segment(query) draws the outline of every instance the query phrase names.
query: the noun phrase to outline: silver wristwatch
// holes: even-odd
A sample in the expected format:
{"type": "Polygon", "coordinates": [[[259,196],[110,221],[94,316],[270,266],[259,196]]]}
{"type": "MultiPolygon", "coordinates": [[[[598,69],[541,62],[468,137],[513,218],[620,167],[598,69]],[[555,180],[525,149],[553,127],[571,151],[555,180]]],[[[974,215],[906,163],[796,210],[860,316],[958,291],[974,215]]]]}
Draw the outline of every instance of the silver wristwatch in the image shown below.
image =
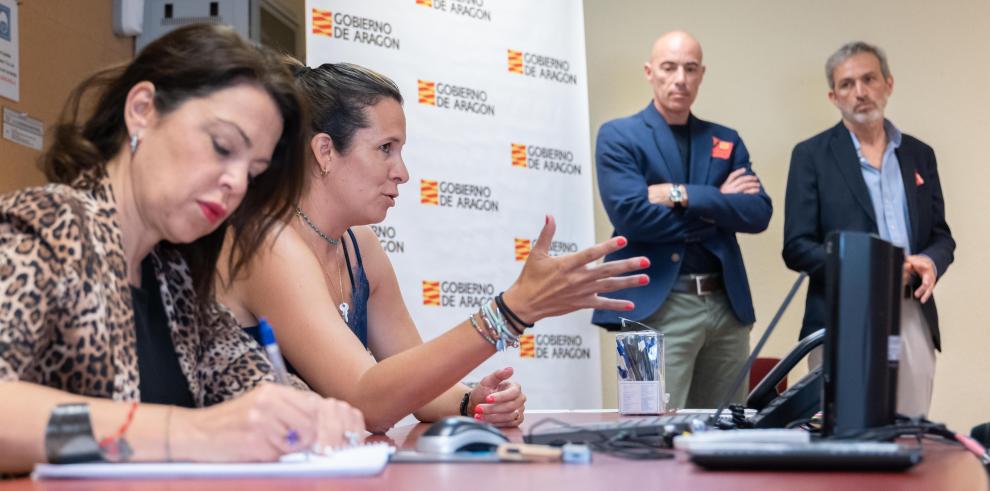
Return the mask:
{"type": "Polygon", "coordinates": [[[678,208],[683,206],[684,196],[683,185],[673,185],[669,194],[670,201],[674,204],[674,208],[678,208]]]}

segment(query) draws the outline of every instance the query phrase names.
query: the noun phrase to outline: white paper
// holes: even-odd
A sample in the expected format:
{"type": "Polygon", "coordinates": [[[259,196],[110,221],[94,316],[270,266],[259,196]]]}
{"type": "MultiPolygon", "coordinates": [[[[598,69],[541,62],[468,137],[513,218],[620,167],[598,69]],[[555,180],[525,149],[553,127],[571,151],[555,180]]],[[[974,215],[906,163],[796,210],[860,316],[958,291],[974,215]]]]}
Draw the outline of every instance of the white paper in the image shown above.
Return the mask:
{"type": "Polygon", "coordinates": [[[619,403],[619,410],[620,414],[659,414],[663,413],[665,409],[661,403],[661,385],[659,381],[618,381],[619,403]]]}
{"type": "Polygon", "coordinates": [[[888,362],[898,362],[900,359],[900,355],[902,346],[901,339],[899,335],[890,335],[888,338],[888,362]]]}
{"type": "Polygon", "coordinates": [[[42,121],[31,117],[26,114],[4,107],[3,110],[3,125],[2,132],[3,138],[39,151],[43,149],[44,126],[42,121]]]}
{"type": "Polygon", "coordinates": [[[281,462],[263,463],[120,463],[56,464],[37,464],[32,474],[32,479],[152,479],[258,477],[348,477],[373,476],[382,473],[393,447],[383,444],[374,444],[335,451],[327,455],[302,457],[298,454],[284,457],[281,462]]]}
{"type": "Polygon", "coordinates": [[[0,0],[0,96],[19,102],[19,49],[18,8],[16,0],[0,0]]]}

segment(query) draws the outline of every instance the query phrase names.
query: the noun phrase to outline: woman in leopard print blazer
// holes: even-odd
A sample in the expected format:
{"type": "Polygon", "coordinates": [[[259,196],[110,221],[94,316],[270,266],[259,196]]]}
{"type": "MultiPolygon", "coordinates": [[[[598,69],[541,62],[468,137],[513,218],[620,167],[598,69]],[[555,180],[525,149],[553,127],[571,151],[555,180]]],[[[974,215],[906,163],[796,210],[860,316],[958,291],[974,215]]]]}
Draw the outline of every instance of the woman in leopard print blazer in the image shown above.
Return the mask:
{"type": "Polygon", "coordinates": [[[0,196],[0,402],[0,472],[18,472],[58,455],[52,441],[42,439],[54,406],[70,402],[88,403],[94,433],[105,453],[127,459],[120,443],[124,439],[132,451],[131,460],[270,460],[313,444],[340,445],[345,431],[364,431],[362,415],[347,404],[293,388],[264,383],[273,372],[261,348],[239,329],[230,313],[214,301],[212,286],[220,246],[227,235],[250,254],[297,199],[301,183],[302,109],[290,76],[275,55],[251,46],[230,29],[201,25],[178,29],[146,47],[128,66],[99,72],[74,90],[42,164],[51,184],[0,196]],[[150,279],[160,297],[161,337],[141,343],[131,291],[150,279]],[[165,355],[189,408],[138,402],[165,378],[143,355],[142,347],[157,356],[165,355]],[[81,101],[91,88],[98,92],[90,115],[79,118],[81,101]]]}

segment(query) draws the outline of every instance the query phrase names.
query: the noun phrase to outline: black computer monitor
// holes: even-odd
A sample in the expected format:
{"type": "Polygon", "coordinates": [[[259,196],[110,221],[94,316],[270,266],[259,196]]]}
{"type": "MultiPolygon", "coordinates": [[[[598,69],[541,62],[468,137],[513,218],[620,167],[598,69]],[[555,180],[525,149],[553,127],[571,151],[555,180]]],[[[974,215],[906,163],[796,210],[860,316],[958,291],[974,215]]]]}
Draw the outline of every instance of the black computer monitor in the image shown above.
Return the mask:
{"type": "Polygon", "coordinates": [[[895,423],[897,375],[900,348],[899,330],[904,250],[871,234],[856,232],[838,232],[830,235],[826,242],[826,331],[824,345],[823,370],[824,434],[831,436],[853,435],[864,430],[895,423]]]}

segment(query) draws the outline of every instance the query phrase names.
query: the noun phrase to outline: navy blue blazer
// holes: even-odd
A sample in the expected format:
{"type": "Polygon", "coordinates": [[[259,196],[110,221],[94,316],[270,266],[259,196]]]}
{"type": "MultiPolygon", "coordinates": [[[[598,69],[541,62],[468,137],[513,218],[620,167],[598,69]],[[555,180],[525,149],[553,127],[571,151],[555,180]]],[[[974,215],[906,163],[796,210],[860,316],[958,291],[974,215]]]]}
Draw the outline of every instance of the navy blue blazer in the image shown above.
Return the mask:
{"type": "MultiPolygon", "coordinates": [[[[878,233],[874,209],[849,130],[841,123],[795,146],[792,154],[786,192],[783,258],[789,269],[809,272],[810,279],[802,328],[801,337],[825,326],[824,273],[825,256],[824,243],[826,236],[833,231],[854,231],[878,233]]],[[[943,197],[934,153],[931,147],[909,135],[903,134],[901,145],[895,152],[899,162],[906,194],[911,230],[910,244],[913,254],[929,255],[936,266],[939,277],[945,273],[954,258],[955,243],[945,219],[943,197]]],[[[930,328],[935,348],[941,349],[937,311],[933,297],[921,307],[930,328]]]]}
{"type": "Polygon", "coordinates": [[[698,241],[721,261],[725,286],[735,317],[745,325],[756,321],[743,259],[735,236],[735,232],[756,233],[766,230],[772,213],[771,200],[763,188],[757,194],[721,194],[719,187],[731,172],[741,167],[752,173],[748,152],[737,131],[693,117],[689,119],[691,138],[690,182],[685,179],[679,149],[670,128],[651,102],[645,109],[634,115],[607,122],[599,130],[596,147],[596,165],[599,190],[604,207],[614,227],[613,235],[624,235],[629,241],[628,247],[607,256],[607,261],[646,255],[652,264],[645,272],[651,277],[650,285],[609,293],[609,297],[629,300],[635,303],[634,310],[627,312],[595,310],[593,323],[612,329],[619,325],[619,317],[641,320],[653,314],[666,300],[679,273],[686,242],[698,241]],[[689,206],[683,210],[675,210],[648,201],[647,187],[659,183],[685,184],[689,206]]]}

